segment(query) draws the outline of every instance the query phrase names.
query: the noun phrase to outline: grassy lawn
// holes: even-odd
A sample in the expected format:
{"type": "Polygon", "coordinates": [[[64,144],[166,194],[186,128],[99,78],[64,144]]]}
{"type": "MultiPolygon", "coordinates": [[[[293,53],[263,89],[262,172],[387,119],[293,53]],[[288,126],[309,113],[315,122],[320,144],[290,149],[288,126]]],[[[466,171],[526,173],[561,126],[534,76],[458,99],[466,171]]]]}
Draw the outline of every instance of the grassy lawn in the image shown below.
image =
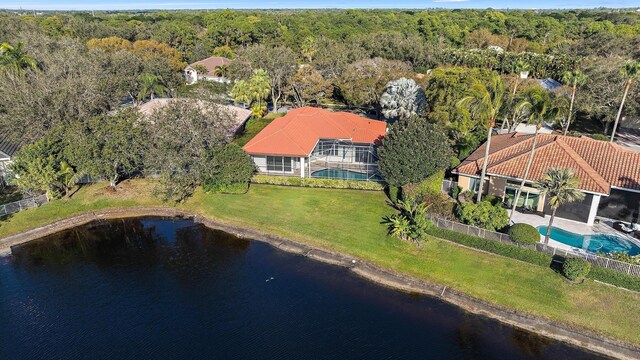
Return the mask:
{"type": "Polygon", "coordinates": [[[247,143],[261,131],[270,123],[276,118],[281,117],[285,115],[284,113],[269,113],[264,117],[260,119],[256,119],[252,118],[247,121],[245,127],[244,132],[233,141],[242,147],[247,143]]]}
{"type": "MultiPolygon", "coordinates": [[[[234,224],[246,226],[350,254],[388,268],[451,287],[487,301],[558,321],[583,327],[640,345],[637,316],[640,311],[640,295],[589,281],[581,285],[572,285],[551,270],[510,259],[466,249],[435,239],[429,240],[421,250],[387,236],[385,226],[380,223],[383,215],[391,213],[392,209],[385,205],[385,195],[381,192],[284,187],[253,185],[248,193],[243,195],[205,194],[199,190],[188,202],[178,207],[234,224]]],[[[104,191],[105,184],[98,184],[82,188],[70,201],[58,200],[40,208],[21,212],[0,223],[0,238],[18,232],[87,210],[104,208],[160,204],[151,195],[153,182],[141,180],[123,182],[119,191],[112,193],[104,191]]]]}

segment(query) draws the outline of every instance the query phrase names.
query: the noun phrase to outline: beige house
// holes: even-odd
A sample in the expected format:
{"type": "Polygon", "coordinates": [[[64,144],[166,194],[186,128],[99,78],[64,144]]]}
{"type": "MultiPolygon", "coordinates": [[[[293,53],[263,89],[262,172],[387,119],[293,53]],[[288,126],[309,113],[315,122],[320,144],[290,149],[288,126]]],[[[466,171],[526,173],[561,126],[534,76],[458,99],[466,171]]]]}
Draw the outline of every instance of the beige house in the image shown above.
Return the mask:
{"type": "MultiPolygon", "coordinates": [[[[618,220],[637,222],[640,210],[640,153],[605,141],[599,141],[586,137],[572,137],[553,134],[538,134],[538,141],[529,177],[518,201],[517,208],[542,213],[551,213],[543,195],[533,186],[533,182],[542,179],[547,169],[554,167],[574,169],[576,177],[580,179],[579,189],[586,194],[583,201],[559,207],[557,217],[582,222],[592,226],[596,216],[618,220]]],[[[493,136],[487,166],[487,178],[484,183],[483,193],[500,197],[507,206],[512,206],[516,190],[520,186],[529,156],[533,138],[531,134],[512,133],[493,136]]],[[[459,165],[453,172],[458,175],[458,185],[465,191],[469,190],[476,192],[480,190],[480,176],[484,158],[485,146],[484,144],[459,165]]]]}

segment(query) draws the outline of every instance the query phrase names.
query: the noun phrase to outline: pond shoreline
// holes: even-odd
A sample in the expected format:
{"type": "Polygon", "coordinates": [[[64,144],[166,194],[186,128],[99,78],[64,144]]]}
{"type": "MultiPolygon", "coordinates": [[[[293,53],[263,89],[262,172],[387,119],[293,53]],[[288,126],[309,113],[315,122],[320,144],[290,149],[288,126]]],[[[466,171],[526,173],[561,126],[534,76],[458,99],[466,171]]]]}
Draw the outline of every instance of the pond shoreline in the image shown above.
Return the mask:
{"type": "Polygon", "coordinates": [[[22,244],[57,232],[100,220],[152,216],[186,218],[212,229],[219,230],[244,238],[263,242],[284,251],[304,256],[314,260],[347,268],[357,275],[384,286],[407,292],[432,296],[457,306],[469,312],[491,318],[518,328],[595,352],[620,359],[640,359],[640,348],[584,329],[575,328],[539,317],[515,311],[505,307],[488,303],[444,286],[407,276],[388,269],[381,268],[360,259],[252,229],[228,224],[196,214],[169,207],[137,207],[124,209],[111,209],[87,212],[18,234],[0,239],[0,254],[9,252],[12,246],[22,244]]]}

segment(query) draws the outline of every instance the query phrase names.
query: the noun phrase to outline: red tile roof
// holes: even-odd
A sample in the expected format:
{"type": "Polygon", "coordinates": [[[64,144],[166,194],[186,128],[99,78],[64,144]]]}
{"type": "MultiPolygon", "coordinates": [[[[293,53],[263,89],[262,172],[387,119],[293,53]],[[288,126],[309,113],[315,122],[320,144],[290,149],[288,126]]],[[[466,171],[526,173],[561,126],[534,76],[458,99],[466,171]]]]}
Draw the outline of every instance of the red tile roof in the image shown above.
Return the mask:
{"type": "Polygon", "coordinates": [[[224,65],[227,66],[231,64],[231,60],[223,57],[217,57],[213,56],[215,57],[210,57],[193,63],[186,66],[192,68],[197,65],[201,65],[206,67],[208,71],[207,76],[215,76],[215,70],[216,68],[224,65]]]}
{"type": "MultiPolygon", "coordinates": [[[[599,141],[586,137],[571,137],[553,134],[539,134],[533,161],[528,180],[541,180],[548,168],[553,167],[573,168],[576,172],[576,176],[581,180],[580,186],[582,190],[604,194],[609,194],[611,186],[640,190],[640,153],[605,141],[599,141]]],[[[487,174],[515,178],[521,178],[524,173],[530,150],[532,145],[533,135],[516,133],[492,136],[487,174]]],[[[456,168],[455,172],[468,175],[480,175],[484,156],[485,143],[456,168]]]]}
{"type": "Polygon", "coordinates": [[[320,139],[349,139],[355,143],[374,143],[386,134],[386,123],[382,121],[371,120],[354,114],[343,112],[335,112],[318,108],[304,107],[292,110],[285,116],[274,120],[244,146],[244,150],[251,155],[275,155],[303,157],[309,155],[320,139]]]}

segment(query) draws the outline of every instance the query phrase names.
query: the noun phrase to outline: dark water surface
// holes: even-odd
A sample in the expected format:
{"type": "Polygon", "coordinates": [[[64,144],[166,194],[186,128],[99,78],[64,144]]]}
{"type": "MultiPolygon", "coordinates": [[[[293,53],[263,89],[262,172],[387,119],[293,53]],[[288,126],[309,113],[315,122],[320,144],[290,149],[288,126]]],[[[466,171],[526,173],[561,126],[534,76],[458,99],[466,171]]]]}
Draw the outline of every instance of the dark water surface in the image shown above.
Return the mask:
{"type": "Polygon", "coordinates": [[[94,223],[18,247],[12,256],[0,257],[0,359],[273,359],[518,359],[571,359],[594,358],[593,354],[471,314],[433,298],[410,295],[377,286],[342,269],[279,251],[263,243],[241,240],[224,233],[210,230],[186,220],[144,218],[94,223]]]}

